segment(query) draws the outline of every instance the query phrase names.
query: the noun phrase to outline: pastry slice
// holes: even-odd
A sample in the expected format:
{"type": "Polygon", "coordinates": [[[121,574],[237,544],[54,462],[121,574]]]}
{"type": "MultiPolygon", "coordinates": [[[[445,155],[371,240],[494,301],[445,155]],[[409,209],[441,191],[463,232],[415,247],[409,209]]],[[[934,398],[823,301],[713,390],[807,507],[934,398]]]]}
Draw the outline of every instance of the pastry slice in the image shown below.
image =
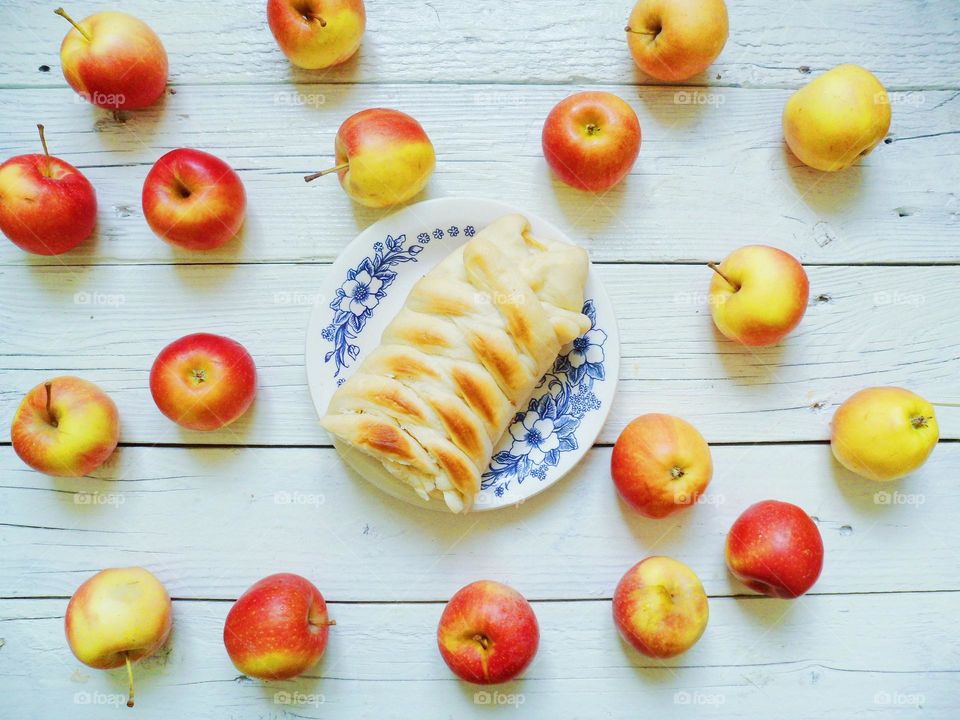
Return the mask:
{"type": "Polygon", "coordinates": [[[454,513],[469,510],[494,448],[519,409],[525,408],[538,381],[549,369],[563,346],[588,330],[591,322],[581,311],[588,268],[588,254],[577,246],[532,237],[527,219],[517,214],[501,217],[439,263],[412,288],[401,310],[382,333],[379,345],[335,393],[320,424],[347,445],[376,459],[391,475],[408,484],[422,499],[442,498],[454,513]]]}

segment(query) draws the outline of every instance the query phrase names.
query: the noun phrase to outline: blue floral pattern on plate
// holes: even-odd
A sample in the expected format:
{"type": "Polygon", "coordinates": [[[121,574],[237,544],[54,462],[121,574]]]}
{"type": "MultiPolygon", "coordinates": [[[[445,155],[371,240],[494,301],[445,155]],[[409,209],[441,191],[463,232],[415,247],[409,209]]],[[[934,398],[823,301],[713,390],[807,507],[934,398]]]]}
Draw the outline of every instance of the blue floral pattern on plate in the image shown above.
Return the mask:
{"type": "MultiPolygon", "coordinates": [[[[360,347],[352,341],[358,338],[368,320],[378,305],[386,296],[386,292],[396,277],[396,272],[390,268],[404,262],[417,262],[417,256],[431,239],[429,233],[420,233],[417,238],[418,244],[406,247],[406,234],[395,238],[388,234],[383,242],[377,241],[373,246],[373,255],[366,257],[355,267],[349,270],[345,280],[338,289],[329,305],[334,314],[330,323],[321,332],[323,339],[333,344],[333,349],[325,354],[324,363],[335,362],[335,378],[359,356],[360,347]]],[[[443,238],[443,230],[438,228],[433,231],[433,236],[437,239],[443,238]]],[[[448,229],[455,237],[459,232],[458,228],[452,227],[448,229]]],[[[342,384],[343,380],[339,379],[337,384],[342,384]]]]}
{"type": "Polygon", "coordinates": [[[559,464],[561,453],[578,449],[575,433],[586,414],[600,408],[601,402],[593,391],[594,382],[605,379],[603,346],[607,339],[607,334],[596,326],[596,311],[592,300],[586,300],[582,312],[590,318],[591,327],[585,334],[575,340],[570,351],[558,357],[550,371],[538,383],[537,390],[546,389],[541,393],[535,391],[526,411],[517,413],[508,431],[512,441],[509,448],[494,454],[488,469],[482,476],[481,489],[500,497],[509,490],[511,482],[523,483],[529,476],[544,481],[548,469],[559,464]]]}

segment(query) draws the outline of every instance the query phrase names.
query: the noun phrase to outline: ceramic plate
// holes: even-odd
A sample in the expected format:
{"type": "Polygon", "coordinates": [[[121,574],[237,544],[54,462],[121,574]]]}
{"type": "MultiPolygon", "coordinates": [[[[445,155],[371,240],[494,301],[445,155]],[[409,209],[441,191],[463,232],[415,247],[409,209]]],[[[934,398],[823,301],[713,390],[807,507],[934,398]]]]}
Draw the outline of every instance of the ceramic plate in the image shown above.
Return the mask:
{"type": "MultiPolygon", "coordinates": [[[[383,330],[402,306],[414,283],[447,255],[501,215],[518,212],[528,217],[534,234],[558,241],[572,242],[553,225],[521,209],[495,201],[467,198],[449,198],[426,201],[407,207],[365,229],[341,252],[321,288],[309,322],[306,346],[306,365],[310,392],[318,414],[323,415],[335,390],[378,343],[383,330]]],[[[541,379],[527,407],[517,414],[508,431],[496,446],[489,466],[482,476],[482,488],[475,501],[474,511],[488,510],[516,504],[556,483],[583,457],[595,441],[612,404],[619,368],[619,339],[612,305],[592,265],[585,290],[584,313],[590,317],[592,329],[563,349],[549,372],[541,379]]],[[[362,476],[395,497],[430,509],[447,510],[442,500],[424,501],[368,456],[335,441],[342,458],[362,476]]]]}

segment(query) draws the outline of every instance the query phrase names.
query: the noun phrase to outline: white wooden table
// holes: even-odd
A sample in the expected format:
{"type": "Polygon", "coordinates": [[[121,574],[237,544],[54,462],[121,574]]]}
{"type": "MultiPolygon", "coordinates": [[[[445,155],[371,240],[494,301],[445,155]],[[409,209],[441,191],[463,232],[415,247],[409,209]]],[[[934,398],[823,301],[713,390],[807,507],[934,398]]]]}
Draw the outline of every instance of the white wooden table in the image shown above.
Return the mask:
{"type": "Polygon", "coordinates": [[[58,48],[67,26],[46,4],[0,0],[0,158],[38,150],[35,122],[44,122],[52,152],[81,168],[97,189],[100,207],[97,239],[62,257],[39,258],[0,242],[0,416],[6,424],[26,390],[51,376],[76,373],[103,386],[120,406],[123,447],[92,478],[53,479],[27,469],[4,441],[0,459],[0,715],[7,718],[104,717],[125,692],[124,673],[91,671],[71,657],[61,627],[67,599],[81,581],[104,566],[143,565],[157,573],[174,597],[174,631],[168,648],[139,668],[137,716],[147,718],[466,718],[498,711],[509,717],[959,717],[960,713],[960,482],[960,409],[938,407],[943,440],[923,470],[889,488],[858,480],[833,463],[826,440],[832,410],[853,391],[872,384],[903,384],[935,402],[960,402],[960,7],[955,0],[731,1],[729,42],[715,66],[684,88],[655,86],[633,68],[622,31],[630,2],[405,0],[368,1],[368,28],[360,54],[341,68],[313,74],[291,68],[268,33],[262,1],[78,2],[68,8],[76,17],[112,7],[141,16],[161,35],[170,57],[171,86],[160,107],[116,117],[75,100],[61,76],[58,48]],[[312,296],[341,247],[381,214],[352,205],[332,178],[306,185],[300,176],[329,164],[336,127],[349,113],[380,104],[417,116],[435,143],[439,163],[424,197],[483,196],[515,202],[557,223],[589,250],[615,302],[622,337],[621,390],[600,442],[570,477],[516,510],[450,518],[409,508],[350,478],[317,424],[306,385],[302,348],[312,296]],[[221,645],[222,623],[232,600],[256,579],[279,570],[301,573],[319,585],[337,622],[322,664],[298,681],[263,684],[238,675],[221,645]],[[893,94],[893,125],[885,143],[853,169],[828,175],[806,169],[783,147],[779,113],[791,91],[841,61],[870,67],[893,94]],[[461,585],[484,576],[505,581],[533,600],[542,628],[541,650],[524,678],[486,696],[455,680],[438,656],[434,631],[444,602],[461,585]],[[714,502],[662,522],[639,519],[618,502],[608,476],[610,446],[627,420],[649,410],[679,414],[694,423],[714,446],[714,502]],[[151,234],[139,210],[142,179],[159,155],[180,145],[207,149],[234,165],[246,185],[250,210],[242,239],[208,254],[178,253],[151,234]],[[806,263],[813,290],[801,329],[780,347],[750,353],[714,332],[704,298],[711,272],[703,265],[750,241],[780,245],[806,263]],[[148,393],[149,364],[167,341],[200,329],[234,336],[253,352],[261,378],[256,406],[232,428],[211,435],[180,431],[157,411],[148,393]],[[540,150],[541,123],[552,105],[573,90],[601,87],[621,95],[637,110],[644,132],[640,159],[627,181],[600,199],[552,182],[540,150]],[[692,651],[667,663],[646,660],[621,644],[610,617],[611,592],[624,569],[649,554],[670,554],[695,568],[711,597],[711,625],[692,651]],[[722,555],[724,534],[744,506],[768,496],[798,503],[816,517],[827,549],[824,573],[810,594],[794,602],[758,598],[727,576],[722,555]],[[885,505],[876,491],[899,492],[885,505]]]}

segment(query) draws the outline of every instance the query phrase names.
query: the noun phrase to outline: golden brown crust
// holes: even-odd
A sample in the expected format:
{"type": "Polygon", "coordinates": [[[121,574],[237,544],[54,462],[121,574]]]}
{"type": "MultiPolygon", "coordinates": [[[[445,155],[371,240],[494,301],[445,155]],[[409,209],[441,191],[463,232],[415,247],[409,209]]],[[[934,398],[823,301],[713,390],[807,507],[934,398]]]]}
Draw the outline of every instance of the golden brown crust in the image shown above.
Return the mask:
{"type": "Polygon", "coordinates": [[[589,320],[580,313],[588,261],[583,249],[533,238],[522,215],[501,217],[435,267],[414,286],[398,314],[383,332],[380,344],[334,394],[321,425],[345,443],[379,460],[390,473],[406,482],[423,498],[442,496],[453,511],[468,510],[497,440],[503,435],[517,409],[526,404],[539,378],[548,370],[562,346],[589,328],[589,320]]]}

